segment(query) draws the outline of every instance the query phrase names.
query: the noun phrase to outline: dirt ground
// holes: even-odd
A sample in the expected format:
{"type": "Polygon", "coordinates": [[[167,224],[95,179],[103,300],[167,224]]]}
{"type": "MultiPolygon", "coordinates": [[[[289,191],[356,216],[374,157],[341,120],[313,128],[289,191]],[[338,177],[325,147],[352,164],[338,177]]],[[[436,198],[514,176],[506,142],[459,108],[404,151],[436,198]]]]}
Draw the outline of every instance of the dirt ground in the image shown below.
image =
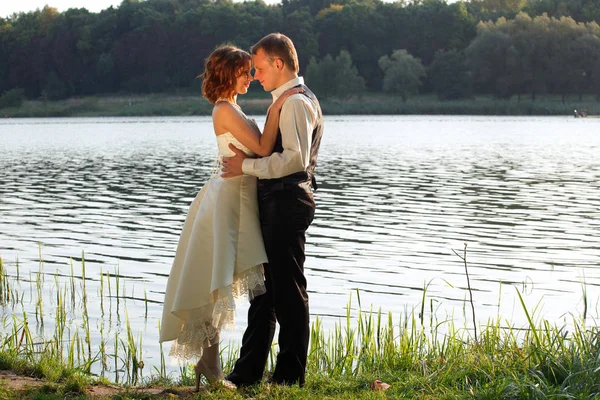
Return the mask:
{"type": "MultiPolygon", "coordinates": [[[[166,389],[163,387],[137,388],[130,388],[126,389],[121,387],[108,385],[89,385],[86,390],[86,394],[88,398],[95,399],[113,398],[114,396],[125,393],[136,393],[154,396],[164,398],[182,398],[193,397],[195,393],[191,387],[185,387],[173,389],[166,389]]],[[[44,385],[48,383],[40,379],[18,375],[11,371],[0,371],[0,386],[15,391],[23,391],[36,388],[44,385]]]]}

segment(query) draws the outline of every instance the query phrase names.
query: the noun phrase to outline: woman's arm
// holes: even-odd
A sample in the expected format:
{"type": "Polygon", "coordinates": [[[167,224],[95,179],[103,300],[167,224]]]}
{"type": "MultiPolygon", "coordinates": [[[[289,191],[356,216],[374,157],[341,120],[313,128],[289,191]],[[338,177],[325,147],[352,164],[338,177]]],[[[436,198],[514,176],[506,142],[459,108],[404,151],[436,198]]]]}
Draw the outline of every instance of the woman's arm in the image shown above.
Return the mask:
{"type": "Polygon", "coordinates": [[[276,140],[279,122],[279,115],[282,107],[286,99],[290,96],[305,91],[301,88],[292,88],[283,93],[269,108],[267,121],[262,135],[250,126],[247,122],[234,107],[232,104],[224,102],[217,104],[213,110],[213,122],[216,134],[229,132],[241,143],[259,156],[266,156],[271,154],[276,140]]]}
{"type": "Polygon", "coordinates": [[[284,92],[269,108],[267,112],[267,120],[262,134],[259,140],[263,153],[256,153],[263,157],[271,154],[276,140],[279,124],[281,110],[286,99],[294,94],[305,92],[303,88],[292,88],[284,92]]]}

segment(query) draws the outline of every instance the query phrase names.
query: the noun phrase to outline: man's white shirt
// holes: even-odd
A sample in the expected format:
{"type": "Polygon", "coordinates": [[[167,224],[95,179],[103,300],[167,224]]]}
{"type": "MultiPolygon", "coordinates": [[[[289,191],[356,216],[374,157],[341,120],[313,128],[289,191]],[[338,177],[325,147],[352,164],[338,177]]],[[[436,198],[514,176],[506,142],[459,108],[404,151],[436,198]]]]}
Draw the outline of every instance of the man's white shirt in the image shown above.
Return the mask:
{"type": "MultiPolygon", "coordinates": [[[[305,171],[309,164],[313,129],[317,119],[317,110],[304,94],[296,94],[289,97],[285,102],[281,110],[279,124],[279,128],[281,132],[283,152],[279,153],[273,153],[269,156],[256,159],[247,158],[243,161],[242,170],[244,174],[256,176],[262,179],[270,179],[283,177],[301,171],[305,171]]],[[[274,101],[288,89],[304,84],[303,77],[296,77],[271,92],[274,101]]]]}

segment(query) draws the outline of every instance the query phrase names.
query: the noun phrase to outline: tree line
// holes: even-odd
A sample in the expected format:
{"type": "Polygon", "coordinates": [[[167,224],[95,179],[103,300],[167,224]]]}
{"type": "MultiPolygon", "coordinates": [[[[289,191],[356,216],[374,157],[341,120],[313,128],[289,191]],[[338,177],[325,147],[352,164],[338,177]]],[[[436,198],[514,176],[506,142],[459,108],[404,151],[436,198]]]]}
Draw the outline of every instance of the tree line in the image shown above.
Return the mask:
{"type": "Polygon", "coordinates": [[[539,93],[577,94],[598,93],[600,86],[600,3],[596,0],[479,0],[461,1],[449,4],[442,0],[424,0],[385,2],[378,0],[283,0],[281,4],[267,5],[262,0],[239,2],[228,0],[124,0],[118,7],[92,13],[84,9],[72,9],[62,12],[48,6],[41,10],[0,18],[0,93],[13,99],[17,90],[28,98],[60,99],[72,96],[122,92],[142,93],[197,89],[205,58],[218,44],[231,43],[246,49],[266,34],[275,31],[283,32],[292,38],[298,49],[301,69],[311,87],[321,96],[343,96],[382,91],[397,93],[405,99],[418,92],[436,93],[442,99],[469,97],[477,93],[487,93],[500,97],[528,94],[533,100],[539,93]]]}

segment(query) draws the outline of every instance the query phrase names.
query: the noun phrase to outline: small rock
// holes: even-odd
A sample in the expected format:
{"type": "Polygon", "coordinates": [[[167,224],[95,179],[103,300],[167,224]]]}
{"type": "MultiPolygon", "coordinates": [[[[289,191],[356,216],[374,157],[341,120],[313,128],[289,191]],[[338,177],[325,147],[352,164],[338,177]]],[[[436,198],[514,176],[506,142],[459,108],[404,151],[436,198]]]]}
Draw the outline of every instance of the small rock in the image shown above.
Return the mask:
{"type": "Polygon", "coordinates": [[[371,388],[375,391],[377,391],[386,390],[390,388],[390,385],[380,380],[376,380],[371,384],[371,388]]]}

